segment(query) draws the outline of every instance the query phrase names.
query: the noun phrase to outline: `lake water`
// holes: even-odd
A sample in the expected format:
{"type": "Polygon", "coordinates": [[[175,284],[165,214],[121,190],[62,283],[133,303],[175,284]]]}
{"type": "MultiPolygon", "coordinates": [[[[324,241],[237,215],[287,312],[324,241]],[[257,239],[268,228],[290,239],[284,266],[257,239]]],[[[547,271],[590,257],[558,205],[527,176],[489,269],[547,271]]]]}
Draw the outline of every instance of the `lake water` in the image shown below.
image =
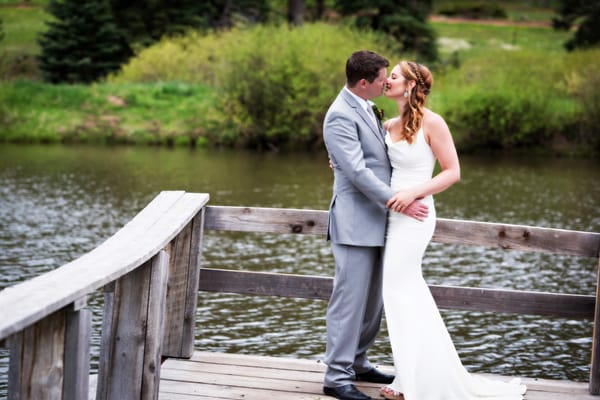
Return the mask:
{"type": "MultiPolygon", "coordinates": [[[[180,190],[210,193],[211,205],[233,205],[327,209],[331,194],[332,177],[324,152],[295,154],[251,153],[246,151],[136,147],[37,146],[0,145],[0,289],[61,266],[91,250],[118,230],[162,190],[180,190]]],[[[436,197],[437,217],[518,224],[600,232],[600,186],[598,182],[599,161],[482,154],[461,157],[462,181],[436,197]]],[[[443,315],[464,364],[470,371],[584,381],[588,380],[592,329],[591,321],[491,313],[442,310],[443,315]]],[[[321,359],[325,349],[325,301],[200,293],[195,348],[201,350],[321,359]]],[[[597,260],[452,245],[431,244],[424,260],[424,275],[433,284],[589,294],[595,294],[597,260]]],[[[333,276],[333,260],[324,237],[262,234],[218,233],[207,231],[202,263],[207,267],[333,276]]],[[[96,368],[103,297],[99,294],[89,300],[93,313],[92,369],[96,368]]],[[[380,364],[392,364],[384,321],[380,337],[371,352],[371,359],[380,364]]],[[[5,396],[9,352],[0,349],[0,397],[5,396]]],[[[0,316],[11,310],[0,310],[0,316]]]]}

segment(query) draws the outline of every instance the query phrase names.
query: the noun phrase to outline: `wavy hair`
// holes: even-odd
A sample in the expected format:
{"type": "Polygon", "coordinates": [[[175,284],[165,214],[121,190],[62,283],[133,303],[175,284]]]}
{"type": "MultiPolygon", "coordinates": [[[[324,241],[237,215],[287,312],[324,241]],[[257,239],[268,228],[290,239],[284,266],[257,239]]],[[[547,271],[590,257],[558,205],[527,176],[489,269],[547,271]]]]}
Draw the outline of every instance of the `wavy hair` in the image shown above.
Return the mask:
{"type": "Polygon", "coordinates": [[[399,64],[402,76],[409,81],[413,81],[416,83],[414,87],[408,91],[407,103],[402,113],[401,117],[404,122],[402,129],[401,135],[408,143],[412,143],[415,135],[421,127],[423,119],[425,102],[433,84],[433,78],[429,69],[424,65],[409,61],[401,61],[399,64]]]}

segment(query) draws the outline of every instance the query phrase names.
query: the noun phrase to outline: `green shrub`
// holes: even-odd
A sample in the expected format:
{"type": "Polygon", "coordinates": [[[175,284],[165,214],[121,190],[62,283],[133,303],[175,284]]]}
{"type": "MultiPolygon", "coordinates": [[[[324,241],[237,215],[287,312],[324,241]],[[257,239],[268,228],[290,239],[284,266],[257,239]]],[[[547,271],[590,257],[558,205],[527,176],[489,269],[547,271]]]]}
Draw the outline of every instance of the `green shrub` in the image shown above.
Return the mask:
{"type": "Polygon", "coordinates": [[[442,79],[443,94],[435,93],[434,101],[441,97],[441,103],[437,103],[440,113],[445,116],[452,128],[459,133],[460,141],[463,148],[496,148],[509,149],[521,147],[551,147],[553,140],[576,122],[577,102],[568,94],[565,82],[565,71],[570,70],[561,58],[548,59],[544,53],[528,51],[510,52],[489,53],[486,57],[475,58],[464,64],[459,69],[448,72],[442,79]]]}
{"type": "Polygon", "coordinates": [[[10,80],[15,79],[39,79],[39,72],[37,58],[26,49],[16,48],[11,48],[10,50],[0,51],[0,79],[10,80]]]}
{"type": "Polygon", "coordinates": [[[345,82],[345,62],[349,55],[356,50],[368,48],[384,55],[392,54],[383,35],[354,29],[349,27],[316,23],[297,28],[285,26],[257,26],[204,36],[194,33],[176,38],[165,39],[156,45],[144,50],[117,75],[110,78],[112,82],[134,81],[169,80],[175,76],[189,82],[200,82],[216,87],[218,100],[206,120],[206,137],[211,143],[237,145],[254,148],[312,147],[321,145],[321,125],[326,110],[345,82]]]}
{"type": "Polygon", "coordinates": [[[565,74],[566,89],[569,94],[578,101],[579,106],[576,118],[578,123],[574,125],[570,132],[570,139],[582,147],[586,153],[600,154],[600,65],[597,61],[600,57],[600,49],[583,51],[575,51],[567,55],[565,59],[565,65],[570,67],[565,74]]]}

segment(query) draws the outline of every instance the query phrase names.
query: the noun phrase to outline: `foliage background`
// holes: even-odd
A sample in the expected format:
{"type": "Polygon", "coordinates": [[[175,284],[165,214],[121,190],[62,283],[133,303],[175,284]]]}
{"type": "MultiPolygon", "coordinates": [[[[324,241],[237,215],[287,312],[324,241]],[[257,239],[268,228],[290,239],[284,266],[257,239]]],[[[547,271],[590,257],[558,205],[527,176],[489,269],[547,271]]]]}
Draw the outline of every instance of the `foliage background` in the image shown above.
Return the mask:
{"type": "MultiPolygon", "coordinates": [[[[35,39],[49,17],[38,5],[45,1],[33,1],[26,7],[9,7],[6,0],[0,0],[0,17],[4,22],[5,39],[0,42],[0,141],[132,143],[239,146],[261,149],[321,149],[320,126],[325,111],[344,83],[343,66],[348,55],[357,48],[369,48],[384,54],[393,64],[403,58],[414,59],[416,54],[398,51],[397,43],[390,36],[356,28],[353,20],[329,14],[323,22],[307,22],[301,27],[289,27],[283,15],[269,16],[278,23],[249,25],[246,21],[238,21],[233,29],[216,31],[190,30],[163,37],[152,46],[137,48],[135,57],[118,72],[91,85],[48,85],[40,82],[35,56],[39,51],[35,39]]],[[[485,23],[431,18],[428,22],[436,32],[439,55],[438,62],[427,63],[434,72],[435,84],[428,105],[447,119],[460,151],[531,151],[594,156],[600,153],[599,126],[598,47],[568,53],[563,46],[573,32],[552,30],[549,26],[554,11],[546,8],[524,7],[524,1],[514,1],[506,7],[506,20],[485,23]]],[[[396,114],[395,105],[382,97],[376,100],[389,117],[396,114]]],[[[314,4],[307,1],[307,15],[313,15],[314,4]]],[[[437,9],[449,2],[433,2],[437,9]]]]}

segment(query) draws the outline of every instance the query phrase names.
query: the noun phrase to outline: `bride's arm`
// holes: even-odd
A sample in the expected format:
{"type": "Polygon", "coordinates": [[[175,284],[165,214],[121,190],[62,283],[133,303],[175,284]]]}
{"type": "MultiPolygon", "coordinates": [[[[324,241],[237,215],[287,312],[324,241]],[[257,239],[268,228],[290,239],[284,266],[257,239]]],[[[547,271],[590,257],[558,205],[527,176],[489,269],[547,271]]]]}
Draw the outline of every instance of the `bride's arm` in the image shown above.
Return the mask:
{"type": "Polygon", "coordinates": [[[389,208],[401,212],[416,199],[441,192],[449,187],[460,179],[460,166],[455,146],[449,129],[445,121],[438,115],[430,111],[423,122],[423,128],[425,137],[441,167],[441,171],[434,177],[430,180],[424,183],[396,193],[385,205],[389,208]]]}

